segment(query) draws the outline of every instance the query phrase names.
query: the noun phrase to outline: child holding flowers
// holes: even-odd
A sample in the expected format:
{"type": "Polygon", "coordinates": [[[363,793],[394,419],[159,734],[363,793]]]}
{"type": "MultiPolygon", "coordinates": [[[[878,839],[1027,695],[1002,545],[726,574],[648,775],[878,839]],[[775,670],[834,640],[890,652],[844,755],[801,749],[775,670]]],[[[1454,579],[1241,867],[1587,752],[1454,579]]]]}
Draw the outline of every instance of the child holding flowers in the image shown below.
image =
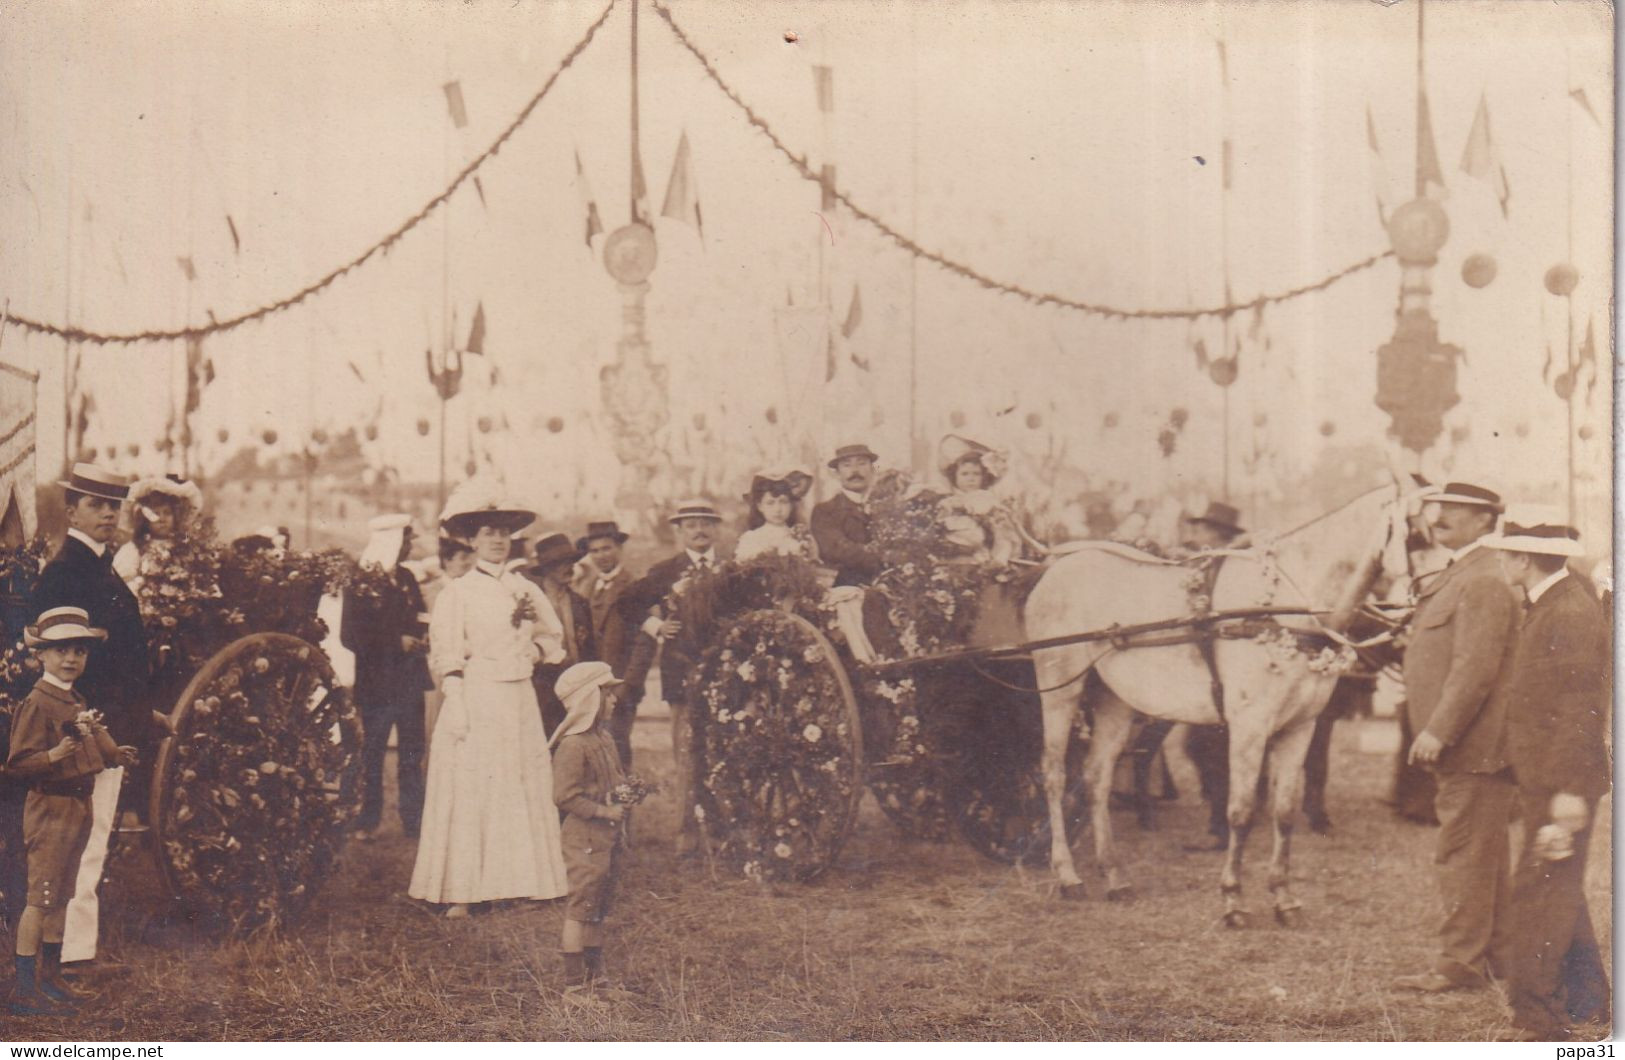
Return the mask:
{"type": "Polygon", "coordinates": [[[556,681],[555,692],[566,707],[566,716],[554,735],[554,801],[565,816],[562,831],[569,890],[561,943],[565,972],[565,999],[573,1003],[595,1003],[595,992],[611,997],[625,993],[606,979],[602,957],[603,923],[611,905],[623,843],[627,810],[647,793],[640,780],[623,775],[619,754],[602,712],[603,688],[620,685],[606,662],[585,662],[569,667],[556,681]]]}
{"type": "Polygon", "coordinates": [[[73,690],[74,681],[83,673],[91,644],[107,639],[106,631],[90,627],[88,613],[76,607],[58,607],[41,614],[35,626],[25,628],[25,642],[40,658],[44,674],[16,712],[10,739],[7,771],[30,786],[24,806],[24,839],[27,861],[27,907],[19,921],[15,945],[16,985],[9,1009],[14,1016],[44,1015],[75,1011],[75,1000],[89,996],[65,983],[60,972],[62,941],[68,900],[73,897],[80,859],[90,836],[92,777],[108,766],[134,765],[135,748],[116,746],[98,712],[89,709],[83,696],[73,690]]]}

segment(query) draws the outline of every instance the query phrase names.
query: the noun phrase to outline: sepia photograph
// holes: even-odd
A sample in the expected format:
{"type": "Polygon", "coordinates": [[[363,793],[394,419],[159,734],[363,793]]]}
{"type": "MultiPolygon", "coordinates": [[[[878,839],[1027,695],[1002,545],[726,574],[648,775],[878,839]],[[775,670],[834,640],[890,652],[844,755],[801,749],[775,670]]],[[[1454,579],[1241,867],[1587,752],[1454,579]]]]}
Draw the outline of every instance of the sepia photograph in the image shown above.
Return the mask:
{"type": "Polygon", "coordinates": [[[40,0],[0,5],[0,769],[0,1038],[8,1042],[1612,1042],[1615,14],[1606,0],[441,0],[40,0]]]}

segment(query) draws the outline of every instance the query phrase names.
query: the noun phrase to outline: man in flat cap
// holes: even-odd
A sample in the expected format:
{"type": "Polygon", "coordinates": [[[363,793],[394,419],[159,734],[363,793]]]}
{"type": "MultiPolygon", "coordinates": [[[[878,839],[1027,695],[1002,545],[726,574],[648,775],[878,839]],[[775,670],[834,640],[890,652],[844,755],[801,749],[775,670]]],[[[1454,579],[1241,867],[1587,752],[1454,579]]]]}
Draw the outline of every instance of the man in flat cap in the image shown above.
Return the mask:
{"type": "Polygon", "coordinates": [[[862,443],[840,446],[827,466],[837,474],[842,492],[813,507],[810,518],[810,530],[823,562],[837,568],[836,585],[866,585],[880,573],[881,562],[872,545],[872,535],[867,500],[875,479],[876,454],[862,443]]]}
{"type": "Polygon", "coordinates": [[[1611,1020],[1610,988],[1584,894],[1585,866],[1599,799],[1609,791],[1611,770],[1608,751],[1610,641],[1600,607],[1580,578],[1570,574],[1565,563],[1581,553],[1578,533],[1571,527],[1551,523],[1522,525],[1510,521],[1484,545],[1497,551],[1506,580],[1521,591],[1528,603],[1516,635],[1511,664],[1494,693],[1506,715],[1507,748],[1525,840],[1516,860],[1502,954],[1516,1040],[1563,1041],[1574,1026],[1592,1024],[1603,1034],[1611,1020]]]}
{"type": "MultiPolygon", "coordinates": [[[[147,639],[136,597],[113,569],[113,542],[129,486],[122,476],[90,464],[76,462],[63,486],[68,531],[61,547],[42,572],[29,613],[38,614],[60,607],[77,607],[88,613],[91,626],[108,631],[104,647],[91,655],[75,687],[93,708],[102,712],[116,744],[136,747],[140,761],[151,764],[158,739],[147,697],[150,669],[147,639]]],[[[92,798],[92,832],[80,865],[75,895],[68,907],[62,959],[66,964],[94,959],[99,927],[99,909],[96,892],[111,835],[121,804],[143,815],[146,802],[146,784],[135,781],[150,770],[130,771],[132,783],[124,786],[125,768],[109,768],[96,775],[92,798]]]]}
{"type": "Polygon", "coordinates": [[[409,515],[385,513],[369,521],[370,538],[359,560],[361,567],[381,572],[387,580],[360,582],[378,591],[346,590],[340,623],[340,642],[355,655],[355,697],[363,719],[364,798],[355,836],[369,840],[382,823],[384,769],[387,743],[392,728],[397,734],[398,809],[405,836],[418,837],[425,794],[425,717],[423,693],[432,687],[426,660],[426,609],[420,587],[411,571],[401,564],[411,556],[415,536],[409,515]]]}
{"type": "Polygon", "coordinates": [[[1432,770],[1438,780],[1434,806],[1440,822],[1436,862],[1443,907],[1439,930],[1440,952],[1431,969],[1395,979],[1396,988],[1433,992],[1479,988],[1487,984],[1496,925],[1507,898],[1508,853],[1507,826],[1515,790],[1507,767],[1505,703],[1491,695],[1512,647],[1518,608],[1493,553],[1481,547],[1503,509],[1500,496],[1482,486],[1453,482],[1426,497],[1425,509],[1435,542],[1452,552],[1448,567],[1420,589],[1403,662],[1407,713],[1414,736],[1409,759],[1432,770]]]}

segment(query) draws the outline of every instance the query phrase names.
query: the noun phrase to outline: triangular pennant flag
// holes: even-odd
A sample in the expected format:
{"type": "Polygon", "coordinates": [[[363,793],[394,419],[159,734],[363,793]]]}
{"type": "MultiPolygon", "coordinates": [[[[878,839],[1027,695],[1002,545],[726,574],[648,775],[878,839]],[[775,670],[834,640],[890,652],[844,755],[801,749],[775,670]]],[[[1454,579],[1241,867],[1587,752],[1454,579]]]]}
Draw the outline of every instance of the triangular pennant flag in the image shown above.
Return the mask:
{"type": "Polygon", "coordinates": [[[1366,122],[1378,216],[1379,222],[1385,230],[1388,226],[1388,220],[1392,190],[1386,165],[1383,158],[1370,105],[1366,106],[1366,122]]]}
{"type": "Polygon", "coordinates": [[[1579,363],[1590,367],[1590,375],[1587,387],[1587,399],[1589,400],[1598,380],[1597,351],[1594,330],[1594,318],[1588,317],[1586,335],[1579,352],[1579,363]]]}
{"type": "Polygon", "coordinates": [[[1210,358],[1205,345],[1205,340],[1199,337],[1195,341],[1193,345],[1193,351],[1196,358],[1198,370],[1206,370],[1210,362],[1210,358]]]}
{"type": "Polygon", "coordinates": [[[1550,382],[1550,372],[1553,365],[1553,356],[1550,343],[1547,343],[1542,369],[1542,376],[1543,382],[1550,382]]]}
{"type": "Polygon", "coordinates": [[[346,363],[353,375],[362,383],[366,383],[365,377],[361,370],[352,359],[346,363]]]}
{"type": "Polygon", "coordinates": [[[1421,182],[1423,194],[1433,196],[1433,184],[1438,187],[1438,197],[1443,197],[1447,190],[1439,161],[1433,132],[1429,106],[1426,95],[1422,93],[1419,98],[1418,113],[1418,139],[1417,148],[1418,175],[1421,182]]]}
{"type": "Polygon", "coordinates": [[[850,339],[862,322],[863,316],[860,290],[855,283],[848,310],[841,331],[843,338],[850,339]]]}
{"type": "Polygon", "coordinates": [[[703,233],[696,186],[691,169],[690,145],[685,131],[681,134],[661,212],[662,216],[693,224],[703,239],[703,233]]]}
{"type": "Polygon", "coordinates": [[[234,253],[240,253],[241,247],[241,243],[239,233],[232,217],[228,213],[225,218],[232,240],[234,248],[234,253]]]}
{"type": "Polygon", "coordinates": [[[1476,179],[1484,181],[1493,189],[1505,215],[1509,198],[1504,169],[1497,160],[1494,147],[1486,98],[1482,93],[1461,163],[1461,169],[1476,179]]]}
{"type": "Polygon", "coordinates": [[[586,214],[586,232],[585,241],[590,249],[593,237],[603,234],[604,229],[593,193],[584,171],[578,149],[575,154],[577,185],[586,214]]]}
{"type": "Polygon", "coordinates": [[[179,267],[189,282],[196,280],[197,276],[193,260],[191,257],[179,257],[176,259],[179,267]]]}
{"type": "Polygon", "coordinates": [[[1569,94],[1571,99],[1587,114],[1598,127],[1602,128],[1602,122],[1592,107],[1583,87],[1571,90],[1569,94]]]}
{"type": "Polygon", "coordinates": [[[482,301],[477,306],[465,350],[469,354],[481,355],[484,353],[483,344],[485,335],[486,325],[482,301]]]}
{"type": "Polygon", "coordinates": [[[829,383],[835,378],[837,367],[836,347],[833,332],[828,337],[826,343],[826,361],[825,382],[829,383]]]}
{"type": "Polygon", "coordinates": [[[480,177],[476,174],[473,178],[473,183],[478,197],[483,207],[487,206],[486,199],[480,177]]]}
{"type": "Polygon", "coordinates": [[[792,291],[789,285],[787,283],[786,292],[786,305],[792,307],[795,305],[792,291]]]}
{"type": "Polygon", "coordinates": [[[459,129],[465,128],[468,122],[466,109],[459,81],[452,81],[444,84],[443,88],[446,96],[451,119],[455,127],[459,129]]]}

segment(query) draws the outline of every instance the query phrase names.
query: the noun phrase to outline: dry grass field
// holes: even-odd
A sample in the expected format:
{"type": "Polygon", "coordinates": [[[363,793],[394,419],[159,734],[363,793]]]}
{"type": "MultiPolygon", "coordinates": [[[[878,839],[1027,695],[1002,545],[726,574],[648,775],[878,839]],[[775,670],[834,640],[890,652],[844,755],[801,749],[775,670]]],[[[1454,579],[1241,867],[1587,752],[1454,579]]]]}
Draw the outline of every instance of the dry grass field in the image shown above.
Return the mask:
{"type": "MultiPolygon", "coordinates": [[[[222,944],[167,916],[141,858],[126,858],[110,899],[107,967],[97,976],[112,998],[79,1019],[12,1021],[3,1037],[14,1040],[997,1039],[1046,1040],[1487,1040],[1506,1024],[1494,993],[1421,997],[1391,992],[1387,981],[1428,961],[1435,897],[1430,872],[1432,829],[1395,822],[1377,800],[1386,785],[1387,757],[1358,750],[1359,725],[1345,722],[1334,745],[1330,806],[1336,831],[1300,840],[1295,870],[1308,921],[1295,931],[1274,926],[1263,889],[1263,836],[1254,835],[1253,927],[1229,931],[1218,923],[1217,855],[1182,851],[1203,820],[1197,805],[1168,805],[1155,832],[1140,832],[1128,813],[1117,820],[1141,897],[1125,904],[1059,901],[1048,873],[992,864],[962,845],[903,842],[870,803],[838,865],[813,885],[766,888],[673,860],[671,805],[658,795],[643,812],[606,954],[612,970],[640,993],[640,1000],[582,1011],[561,1002],[558,904],[520,904],[449,923],[403,897],[414,848],[393,825],[372,845],[352,845],[309,920],[278,935],[222,944]]],[[[1611,932],[1611,852],[1605,840],[1594,853],[1590,889],[1599,931],[1611,932]]],[[[659,779],[670,763],[663,721],[639,721],[640,773],[659,779]]]]}

